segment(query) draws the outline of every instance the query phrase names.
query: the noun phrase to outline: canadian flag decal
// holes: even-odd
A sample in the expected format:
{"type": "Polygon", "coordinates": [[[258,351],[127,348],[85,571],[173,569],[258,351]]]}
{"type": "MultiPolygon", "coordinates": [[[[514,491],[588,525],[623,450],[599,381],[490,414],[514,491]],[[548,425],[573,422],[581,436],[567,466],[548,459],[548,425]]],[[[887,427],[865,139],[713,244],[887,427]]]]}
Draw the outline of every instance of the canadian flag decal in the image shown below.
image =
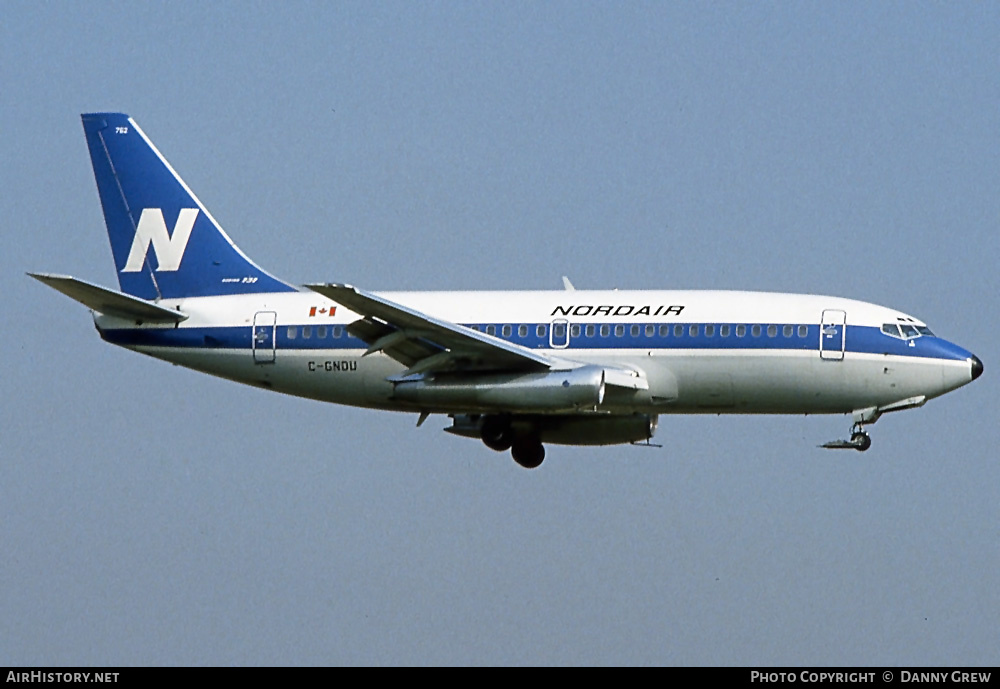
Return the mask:
{"type": "Polygon", "coordinates": [[[310,317],[314,317],[318,315],[326,315],[330,317],[335,316],[336,312],[336,306],[327,307],[323,307],[319,308],[315,306],[310,308],[309,315],[310,317]]]}

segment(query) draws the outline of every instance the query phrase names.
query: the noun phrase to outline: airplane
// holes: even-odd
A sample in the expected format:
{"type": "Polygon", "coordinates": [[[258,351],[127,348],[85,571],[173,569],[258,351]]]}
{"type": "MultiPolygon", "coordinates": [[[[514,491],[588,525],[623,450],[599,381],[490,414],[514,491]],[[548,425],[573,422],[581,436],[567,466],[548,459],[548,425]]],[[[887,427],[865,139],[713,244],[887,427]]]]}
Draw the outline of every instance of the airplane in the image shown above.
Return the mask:
{"type": "Polygon", "coordinates": [[[911,409],[977,379],[983,372],[983,361],[965,349],[935,335],[923,321],[896,310],[847,298],[743,291],[683,291],[575,290],[567,278],[559,291],[372,292],[342,283],[294,285],[266,272],[240,250],[131,117],[118,112],[81,115],[111,245],[120,292],[62,274],[28,274],[91,309],[98,334],[108,343],[233,381],[314,400],[418,414],[418,427],[433,413],[451,417],[451,434],[479,439],[494,451],[508,451],[522,468],[538,468],[545,456],[545,444],[586,445],[651,444],[661,414],[851,414],[850,439],[824,443],[823,448],[867,450],[872,442],[865,428],[888,412],[911,409]]]}

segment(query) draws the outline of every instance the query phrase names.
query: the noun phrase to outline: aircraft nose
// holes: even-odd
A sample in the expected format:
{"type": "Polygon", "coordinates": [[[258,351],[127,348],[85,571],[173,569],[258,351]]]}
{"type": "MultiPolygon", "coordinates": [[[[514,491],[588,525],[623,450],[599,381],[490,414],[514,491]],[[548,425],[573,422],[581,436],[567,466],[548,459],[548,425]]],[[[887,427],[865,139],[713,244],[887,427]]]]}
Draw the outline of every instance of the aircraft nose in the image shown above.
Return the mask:
{"type": "Polygon", "coordinates": [[[982,361],[978,357],[973,355],[971,358],[971,370],[972,380],[976,379],[982,375],[984,368],[982,361]]]}

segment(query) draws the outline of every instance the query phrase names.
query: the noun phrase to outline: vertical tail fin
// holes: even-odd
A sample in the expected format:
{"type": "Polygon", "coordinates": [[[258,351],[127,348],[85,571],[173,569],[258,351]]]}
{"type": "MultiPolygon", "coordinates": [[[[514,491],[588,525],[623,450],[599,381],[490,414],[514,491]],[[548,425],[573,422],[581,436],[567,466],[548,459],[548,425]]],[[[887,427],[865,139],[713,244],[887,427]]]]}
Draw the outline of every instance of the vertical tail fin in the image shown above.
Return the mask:
{"type": "Polygon", "coordinates": [[[294,287],[267,273],[241,252],[129,115],[118,113],[82,114],[83,123],[121,289],[125,293],[145,299],[172,298],[266,292],[296,291],[294,287]]]}

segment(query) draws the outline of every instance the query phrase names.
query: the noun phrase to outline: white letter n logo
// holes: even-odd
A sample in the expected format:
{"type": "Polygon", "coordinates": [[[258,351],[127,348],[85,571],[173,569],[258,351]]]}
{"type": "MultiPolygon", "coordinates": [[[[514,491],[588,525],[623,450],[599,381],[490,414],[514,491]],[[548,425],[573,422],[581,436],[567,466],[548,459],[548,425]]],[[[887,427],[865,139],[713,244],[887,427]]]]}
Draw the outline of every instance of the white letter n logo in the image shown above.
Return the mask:
{"type": "Polygon", "coordinates": [[[146,208],[142,212],[126,264],[120,272],[136,272],[141,271],[151,242],[158,261],[157,271],[176,271],[179,267],[199,211],[197,208],[186,208],[180,210],[172,235],[168,233],[162,210],[158,208],[146,208]]]}

